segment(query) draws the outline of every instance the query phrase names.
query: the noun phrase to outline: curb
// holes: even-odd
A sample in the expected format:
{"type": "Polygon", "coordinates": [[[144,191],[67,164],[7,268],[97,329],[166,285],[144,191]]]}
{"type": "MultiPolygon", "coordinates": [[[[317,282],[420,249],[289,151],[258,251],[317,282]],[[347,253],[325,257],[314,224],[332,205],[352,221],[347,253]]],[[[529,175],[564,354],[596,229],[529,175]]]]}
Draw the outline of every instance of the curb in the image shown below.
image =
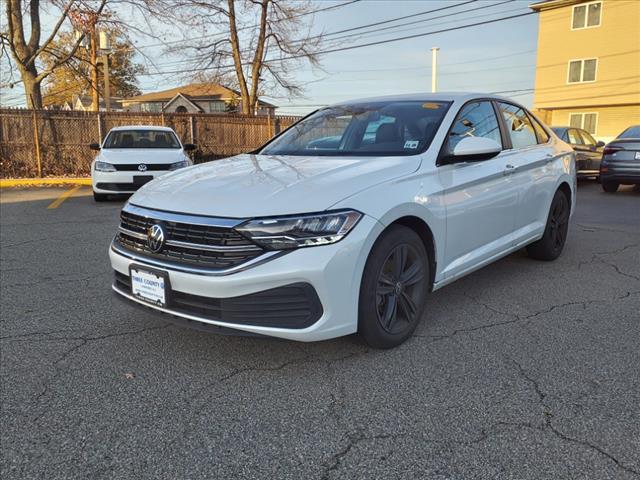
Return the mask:
{"type": "Polygon", "coordinates": [[[40,178],[18,179],[0,179],[0,188],[4,188],[26,186],[72,185],[92,185],[91,178],[77,178],[53,177],[51,178],[40,178]]]}

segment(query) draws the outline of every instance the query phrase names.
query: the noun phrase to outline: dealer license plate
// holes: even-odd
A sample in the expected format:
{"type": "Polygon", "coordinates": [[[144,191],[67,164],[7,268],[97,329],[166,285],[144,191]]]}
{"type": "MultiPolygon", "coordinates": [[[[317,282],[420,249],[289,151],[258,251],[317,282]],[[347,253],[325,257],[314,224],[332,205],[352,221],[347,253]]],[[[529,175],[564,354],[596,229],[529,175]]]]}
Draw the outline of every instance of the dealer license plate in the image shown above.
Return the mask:
{"type": "Polygon", "coordinates": [[[146,302],[164,307],[167,302],[167,289],[168,285],[166,273],[155,271],[154,272],[134,266],[130,267],[130,274],[132,293],[134,296],[146,302]]]}

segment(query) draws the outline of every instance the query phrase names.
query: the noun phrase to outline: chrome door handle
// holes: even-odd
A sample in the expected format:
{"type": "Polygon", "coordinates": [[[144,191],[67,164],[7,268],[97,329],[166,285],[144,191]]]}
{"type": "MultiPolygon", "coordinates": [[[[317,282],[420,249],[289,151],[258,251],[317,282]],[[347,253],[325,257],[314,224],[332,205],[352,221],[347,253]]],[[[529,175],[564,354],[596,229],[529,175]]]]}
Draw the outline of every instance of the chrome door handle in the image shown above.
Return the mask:
{"type": "Polygon", "coordinates": [[[554,155],[550,154],[547,154],[545,159],[547,164],[551,162],[555,159],[554,155]]]}
{"type": "Polygon", "coordinates": [[[503,171],[503,175],[507,175],[511,174],[515,172],[516,168],[514,165],[508,164],[505,166],[505,170],[503,171]]]}

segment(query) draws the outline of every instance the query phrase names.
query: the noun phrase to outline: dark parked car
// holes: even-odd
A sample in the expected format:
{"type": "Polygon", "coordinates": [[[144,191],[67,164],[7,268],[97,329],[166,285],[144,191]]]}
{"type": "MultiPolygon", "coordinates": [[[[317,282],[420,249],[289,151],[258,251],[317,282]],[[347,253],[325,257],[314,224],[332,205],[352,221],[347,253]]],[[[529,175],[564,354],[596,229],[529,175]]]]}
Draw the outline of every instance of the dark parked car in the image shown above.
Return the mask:
{"type": "Polygon", "coordinates": [[[596,141],[589,132],[579,128],[571,127],[551,127],[558,137],[570,145],[576,153],[576,168],[578,178],[595,177],[599,176],[601,161],[605,144],[601,141],[596,141]]]}
{"type": "Polygon", "coordinates": [[[617,191],[620,184],[631,184],[640,185],[640,125],[636,125],[628,128],[624,131],[615,139],[605,146],[603,157],[600,168],[600,180],[604,191],[612,193],[617,191]]]}

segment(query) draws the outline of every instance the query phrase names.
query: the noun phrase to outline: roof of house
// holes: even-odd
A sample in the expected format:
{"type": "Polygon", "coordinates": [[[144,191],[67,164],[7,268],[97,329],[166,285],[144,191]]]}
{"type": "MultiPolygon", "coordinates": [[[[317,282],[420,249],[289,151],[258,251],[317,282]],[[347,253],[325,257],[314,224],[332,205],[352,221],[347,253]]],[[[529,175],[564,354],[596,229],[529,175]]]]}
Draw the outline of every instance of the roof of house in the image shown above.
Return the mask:
{"type": "Polygon", "coordinates": [[[573,5],[585,2],[588,0],[542,0],[533,3],[529,5],[529,9],[530,8],[537,11],[558,8],[566,6],[573,5]]]}
{"type": "MultiPolygon", "coordinates": [[[[74,105],[79,101],[84,108],[90,108],[92,104],[92,97],[89,95],[77,95],[73,94],[71,104],[74,105]]],[[[123,99],[119,97],[110,97],[110,106],[113,108],[121,108],[123,99]]],[[[99,107],[103,109],[106,105],[104,98],[101,96],[99,100],[99,107]]]]}
{"type": "Polygon", "coordinates": [[[231,89],[215,83],[195,83],[166,90],[144,94],[126,99],[128,101],[139,102],[162,101],[168,101],[172,99],[179,93],[192,99],[207,99],[212,98],[227,99],[239,97],[239,93],[231,89]]]}
{"type": "MultiPolygon", "coordinates": [[[[148,93],[125,99],[126,103],[153,102],[167,102],[173,99],[179,94],[190,100],[207,100],[212,99],[227,100],[235,98],[241,98],[240,92],[216,83],[195,83],[161,91],[148,93]]],[[[269,106],[274,107],[276,106],[260,100],[259,103],[264,106],[269,106]]]]}

